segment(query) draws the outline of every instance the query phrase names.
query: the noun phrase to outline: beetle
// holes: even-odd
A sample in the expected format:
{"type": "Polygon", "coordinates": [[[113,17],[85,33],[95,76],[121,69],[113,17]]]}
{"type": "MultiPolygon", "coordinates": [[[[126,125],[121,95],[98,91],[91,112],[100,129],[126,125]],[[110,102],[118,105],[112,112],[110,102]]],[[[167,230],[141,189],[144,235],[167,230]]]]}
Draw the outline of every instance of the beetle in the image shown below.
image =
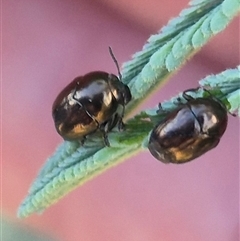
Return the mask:
{"type": "Polygon", "coordinates": [[[124,124],[122,120],[124,115],[125,107],[132,98],[130,90],[127,85],[126,85],[121,82],[122,78],[120,72],[119,67],[110,47],[109,48],[110,53],[118,69],[119,79],[116,75],[101,71],[94,71],[82,76],[77,77],[61,91],[55,100],[52,107],[52,114],[57,132],[66,140],[72,141],[73,140],[80,140],[83,145],[86,136],[99,130],[102,133],[105,145],[110,146],[107,135],[107,133],[117,125],[120,131],[124,129],[124,124]]]}
{"type": "Polygon", "coordinates": [[[150,135],[148,146],[150,153],[157,159],[165,163],[176,163],[178,164],[188,162],[202,155],[217,146],[227,127],[228,117],[226,107],[217,99],[212,96],[209,96],[205,98],[194,98],[186,93],[197,89],[190,89],[183,92],[183,98],[185,98],[187,102],[181,105],[175,110],[171,112],[159,123],[155,126],[150,135]]]}

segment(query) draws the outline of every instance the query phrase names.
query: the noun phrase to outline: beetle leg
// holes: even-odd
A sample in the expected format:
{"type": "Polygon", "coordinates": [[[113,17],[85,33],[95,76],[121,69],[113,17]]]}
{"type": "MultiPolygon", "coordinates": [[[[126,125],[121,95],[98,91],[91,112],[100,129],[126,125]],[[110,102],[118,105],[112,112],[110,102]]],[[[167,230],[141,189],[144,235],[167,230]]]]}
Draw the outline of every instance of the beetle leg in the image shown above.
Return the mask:
{"type": "Polygon", "coordinates": [[[80,140],[79,141],[82,147],[84,145],[86,138],[86,136],[82,136],[84,137],[80,140]]]}
{"type": "Polygon", "coordinates": [[[201,89],[202,89],[207,92],[212,96],[210,92],[203,87],[196,87],[198,88],[193,88],[185,90],[182,94],[182,97],[186,99],[185,100],[189,101],[195,99],[195,98],[188,94],[186,93],[189,92],[195,92],[195,93],[201,89]]]}
{"type": "Polygon", "coordinates": [[[157,109],[156,114],[161,114],[161,112],[167,112],[165,111],[164,110],[162,107],[162,104],[160,102],[158,105],[158,111],[157,109]]]}
{"type": "Polygon", "coordinates": [[[121,115],[119,118],[118,123],[118,130],[120,131],[124,130],[125,124],[124,126],[123,119],[125,110],[125,106],[123,103],[123,107],[121,115]]]}
{"type": "Polygon", "coordinates": [[[108,136],[106,132],[103,132],[103,136],[104,144],[108,147],[110,147],[110,142],[109,144],[108,136]]]}
{"type": "Polygon", "coordinates": [[[125,129],[125,125],[122,120],[121,117],[118,122],[118,129],[119,131],[123,131],[125,129]]]}
{"type": "Polygon", "coordinates": [[[188,92],[193,92],[197,90],[198,90],[198,88],[196,89],[190,89],[183,91],[182,96],[186,101],[189,101],[195,99],[190,95],[186,93],[188,92]]]}
{"type": "Polygon", "coordinates": [[[106,146],[110,147],[110,144],[108,138],[109,125],[107,122],[104,126],[104,124],[99,127],[100,131],[102,132],[104,143],[106,146]]]}

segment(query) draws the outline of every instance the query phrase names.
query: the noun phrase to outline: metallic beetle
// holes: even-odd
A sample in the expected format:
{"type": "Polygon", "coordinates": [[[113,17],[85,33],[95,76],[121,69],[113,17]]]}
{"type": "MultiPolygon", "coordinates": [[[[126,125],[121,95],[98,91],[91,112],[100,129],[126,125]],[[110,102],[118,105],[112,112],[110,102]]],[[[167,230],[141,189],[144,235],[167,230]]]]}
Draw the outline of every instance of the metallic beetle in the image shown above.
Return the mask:
{"type": "Polygon", "coordinates": [[[152,155],[157,159],[165,163],[184,163],[192,160],[202,155],[213,148],[217,146],[226,129],[228,120],[226,107],[218,100],[211,96],[204,98],[194,98],[186,93],[190,91],[195,91],[195,89],[190,89],[183,92],[183,97],[187,100],[187,104],[182,104],[179,108],[168,114],[166,118],[163,120],[152,130],[149,141],[148,148],[152,155]]]}
{"type": "Polygon", "coordinates": [[[99,130],[102,132],[105,144],[109,146],[109,142],[107,137],[107,133],[118,124],[119,130],[123,129],[123,124],[122,120],[124,115],[125,106],[131,99],[131,94],[128,86],[122,83],[117,76],[101,71],[95,71],[76,78],[62,90],[53,103],[52,114],[57,132],[66,140],[79,140],[83,143],[86,136],[99,130]]]}

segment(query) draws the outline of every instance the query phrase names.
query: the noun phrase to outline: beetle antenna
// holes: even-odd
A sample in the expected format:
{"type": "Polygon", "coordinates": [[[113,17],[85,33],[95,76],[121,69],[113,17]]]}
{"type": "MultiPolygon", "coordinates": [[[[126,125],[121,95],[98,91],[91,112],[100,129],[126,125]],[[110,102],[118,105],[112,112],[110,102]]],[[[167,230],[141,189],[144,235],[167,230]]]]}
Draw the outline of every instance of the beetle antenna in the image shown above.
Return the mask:
{"type": "Polygon", "coordinates": [[[109,45],[109,52],[116,66],[118,71],[119,78],[122,82],[122,77],[119,66],[118,62],[114,55],[111,47],[109,45]]]}

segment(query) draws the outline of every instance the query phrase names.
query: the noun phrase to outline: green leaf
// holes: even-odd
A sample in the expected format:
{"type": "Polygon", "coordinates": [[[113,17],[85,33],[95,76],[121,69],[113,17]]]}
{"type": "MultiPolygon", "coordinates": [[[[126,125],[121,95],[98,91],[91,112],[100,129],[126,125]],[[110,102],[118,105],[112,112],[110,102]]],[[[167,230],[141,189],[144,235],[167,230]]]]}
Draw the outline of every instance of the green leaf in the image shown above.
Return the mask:
{"type": "Polygon", "coordinates": [[[168,25],[162,28],[160,32],[150,37],[141,51],[133,55],[133,59],[123,64],[123,68],[122,73],[124,82],[130,86],[133,97],[133,99],[127,108],[126,115],[142,103],[152,92],[158,86],[164,83],[171,74],[176,71],[194,54],[215,35],[224,29],[234,16],[238,14],[240,7],[239,0],[211,0],[213,1],[204,0],[200,1],[192,1],[189,7],[181,12],[179,16],[169,21],[168,25]]]}
{"type": "MultiPolygon", "coordinates": [[[[146,149],[149,133],[156,123],[163,119],[165,114],[157,115],[157,108],[144,111],[127,121],[127,129],[123,132],[119,132],[114,129],[109,135],[109,139],[111,147],[105,147],[101,136],[97,133],[88,136],[84,146],[80,146],[79,142],[64,142],[46,162],[30,189],[28,195],[21,205],[18,211],[18,217],[25,217],[35,212],[40,212],[50,206],[72,190],[76,188],[109,168],[114,166],[140,151],[146,149]]],[[[221,0],[203,1],[192,1],[190,7],[182,12],[179,17],[172,20],[157,34],[152,36],[142,50],[134,55],[132,60],[123,65],[123,79],[130,87],[133,99],[127,107],[128,114],[138,106],[149,94],[158,85],[166,81],[166,78],[175,71],[191,56],[216,33],[225,28],[227,23],[236,15],[239,10],[238,1],[231,0],[219,1],[221,0]],[[216,21],[222,13],[224,16],[223,21],[220,21],[216,27],[216,21]],[[229,5],[234,7],[233,10],[229,5]]],[[[238,67],[237,69],[228,70],[217,75],[208,76],[199,83],[206,87],[210,86],[210,92],[225,103],[228,109],[232,111],[239,111],[239,79],[240,71],[238,67]]],[[[166,112],[174,110],[179,103],[178,98],[182,99],[181,94],[161,104],[166,112]]],[[[200,96],[204,93],[199,91],[198,95],[200,96]]]]}

